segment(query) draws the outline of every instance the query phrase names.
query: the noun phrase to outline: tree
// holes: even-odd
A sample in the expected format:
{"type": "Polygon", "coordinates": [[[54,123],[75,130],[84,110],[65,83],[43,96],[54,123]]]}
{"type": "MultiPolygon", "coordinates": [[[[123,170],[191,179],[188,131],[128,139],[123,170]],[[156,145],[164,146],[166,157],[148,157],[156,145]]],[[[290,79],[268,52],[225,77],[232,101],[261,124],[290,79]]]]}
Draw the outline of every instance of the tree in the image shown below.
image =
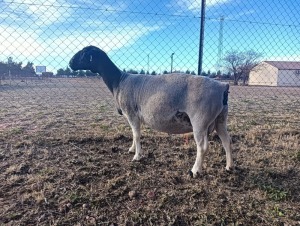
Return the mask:
{"type": "Polygon", "coordinates": [[[217,74],[216,72],[213,72],[209,74],[209,78],[216,78],[217,74]]]}
{"type": "Polygon", "coordinates": [[[6,64],[2,62],[0,62],[0,86],[1,84],[1,80],[5,79],[4,78],[4,76],[7,72],[8,71],[7,64],[6,64]]]}
{"type": "Polygon", "coordinates": [[[77,74],[77,75],[81,77],[85,76],[85,72],[83,70],[79,70],[77,74]]]}
{"type": "Polygon", "coordinates": [[[127,71],[129,72],[127,73],[132,74],[138,74],[138,71],[131,69],[127,71]]]}
{"type": "Polygon", "coordinates": [[[57,70],[57,76],[61,76],[66,74],[65,73],[64,69],[61,68],[57,70]]]}
{"type": "Polygon", "coordinates": [[[211,72],[212,71],[208,70],[207,75],[209,78],[211,76],[211,72]]]}
{"type": "Polygon", "coordinates": [[[10,72],[11,76],[15,76],[23,74],[22,73],[22,62],[17,63],[15,62],[10,62],[12,63],[8,64],[8,68],[10,72]]]}
{"type": "Polygon", "coordinates": [[[152,70],[151,75],[156,75],[156,73],[157,72],[153,71],[152,70]]]}
{"type": "Polygon", "coordinates": [[[230,79],[231,77],[231,73],[229,72],[226,73],[228,74],[223,74],[222,78],[223,77],[225,79],[230,79]]]}
{"type": "Polygon", "coordinates": [[[164,74],[168,74],[168,71],[165,70],[163,73],[164,74]]]}
{"type": "Polygon", "coordinates": [[[71,69],[67,66],[67,68],[65,70],[65,75],[72,75],[72,73],[71,69]]]}
{"type": "Polygon", "coordinates": [[[202,71],[201,76],[208,76],[208,74],[204,71],[202,71]]]}
{"type": "Polygon", "coordinates": [[[72,71],[68,66],[64,69],[61,68],[57,70],[57,74],[56,75],[61,76],[65,75],[64,76],[76,75],[79,73],[75,71],[72,71]]]}
{"type": "Polygon", "coordinates": [[[32,62],[28,62],[22,69],[22,75],[25,76],[32,76],[36,75],[33,65],[33,64],[32,62]]]}
{"type": "Polygon", "coordinates": [[[140,72],[140,74],[145,74],[145,71],[142,69],[140,72]]]}
{"type": "Polygon", "coordinates": [[[254,67],[259,63],[259,59],[263,56],[259,53],[257,53],[252,50],[249,51],[241,52],[234,51],[228,52],[226,56],[224,58],[225,66],[228,70],[228,71],[232,73],[234,78],[234,85],[238,85],[238,81],[243,78],[243,85],[245,85],[247,80],[248,80],[250,71],[254,67]]]}
{"type": "Polygon", "coordinates": [[[0,62],[0,76],[3,76],[8,73],[8,65],[6,63],[2,62],[0,62]]]}
{"type": "Polygon", "coordinates": [[[86,70],[85,75],[88,76],[97,76],[98,74],[99,73],[94,73],[89,70],[86,70]]]}

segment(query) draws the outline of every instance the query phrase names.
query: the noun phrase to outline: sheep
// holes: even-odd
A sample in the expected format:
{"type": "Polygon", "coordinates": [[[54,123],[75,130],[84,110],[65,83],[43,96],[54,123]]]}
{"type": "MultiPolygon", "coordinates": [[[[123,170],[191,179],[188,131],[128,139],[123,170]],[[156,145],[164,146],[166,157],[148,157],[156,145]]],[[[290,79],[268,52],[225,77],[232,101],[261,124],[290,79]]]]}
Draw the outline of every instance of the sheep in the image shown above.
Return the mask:
{"type": "Polygon", "coordinates": [[[133,133],[133,143],[128,152],[135,152],[134,156],[132,161],[138,161],[143,157],[143,153],[140,142],[141,130],[141,124],[145,124],[155,130],[172,134],[181,134],[193,132],[197,147],[196,160],[192,168],[189,172],[192,177],[195,177],[201,173],[204,155],[208,149],[208,134],[215,130],[220,138],[226,153],[226,170],[232,169],[233,165],[231,142],[227,129],[228,101],[229,85],[206,77],[182,74],[174,74],[150,76],[151,75],[135,75],[122,72],[110,59],[105,52],[94,46],[89,46],[84,48],[75,54],[70,61],[69,65],[72,70],[89,70],[95,73],[99,73],[108,88],[114,97],[118,112],[126,117],[133,133]]]}

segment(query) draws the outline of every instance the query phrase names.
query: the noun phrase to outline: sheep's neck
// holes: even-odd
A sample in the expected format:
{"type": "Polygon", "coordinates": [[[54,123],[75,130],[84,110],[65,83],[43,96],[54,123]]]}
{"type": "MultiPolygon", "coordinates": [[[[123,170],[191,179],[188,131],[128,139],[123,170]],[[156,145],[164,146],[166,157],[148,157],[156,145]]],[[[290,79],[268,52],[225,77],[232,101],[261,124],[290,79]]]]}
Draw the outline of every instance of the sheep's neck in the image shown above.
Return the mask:
{"type": "Polygon", "coordinates": [[[121,77],[121,71],[113,64],[109,58],[107,58],[102,62],[100,70],[99,70],[104,82],[105,82],[106,85],[111,92],[113,95],[114,93],[114,91],[119,85],[121,77]]]}

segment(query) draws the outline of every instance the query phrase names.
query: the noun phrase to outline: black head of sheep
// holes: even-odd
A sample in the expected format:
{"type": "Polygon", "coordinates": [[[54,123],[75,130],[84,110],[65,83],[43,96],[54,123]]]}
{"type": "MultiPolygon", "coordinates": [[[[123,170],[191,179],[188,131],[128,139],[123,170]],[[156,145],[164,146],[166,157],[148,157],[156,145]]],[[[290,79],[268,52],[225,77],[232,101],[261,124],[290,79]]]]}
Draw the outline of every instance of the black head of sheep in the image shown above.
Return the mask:
{"type": "Polygon", "coordinates": [[[90,70],[94,73],[101,73],[101,64],[98,64],[106,55],[103,51],[98,48],[94,46],[89,46],[84,48],[75,54],[71,59],[69,64],[72,70],[90,70]]]}

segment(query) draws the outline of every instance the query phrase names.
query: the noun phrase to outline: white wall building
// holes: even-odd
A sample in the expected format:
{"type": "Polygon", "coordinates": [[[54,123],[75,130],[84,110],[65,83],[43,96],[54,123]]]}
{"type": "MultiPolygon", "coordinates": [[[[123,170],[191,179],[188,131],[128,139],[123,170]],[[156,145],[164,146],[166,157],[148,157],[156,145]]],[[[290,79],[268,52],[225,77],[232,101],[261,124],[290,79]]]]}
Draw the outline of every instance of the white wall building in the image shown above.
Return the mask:
{"type": "Polygon", "coordinates": [[[300,86],[300,62],[282,61],[265,61],[255,66],[250,72],[248,85],[274,86],[300,86]]]}

